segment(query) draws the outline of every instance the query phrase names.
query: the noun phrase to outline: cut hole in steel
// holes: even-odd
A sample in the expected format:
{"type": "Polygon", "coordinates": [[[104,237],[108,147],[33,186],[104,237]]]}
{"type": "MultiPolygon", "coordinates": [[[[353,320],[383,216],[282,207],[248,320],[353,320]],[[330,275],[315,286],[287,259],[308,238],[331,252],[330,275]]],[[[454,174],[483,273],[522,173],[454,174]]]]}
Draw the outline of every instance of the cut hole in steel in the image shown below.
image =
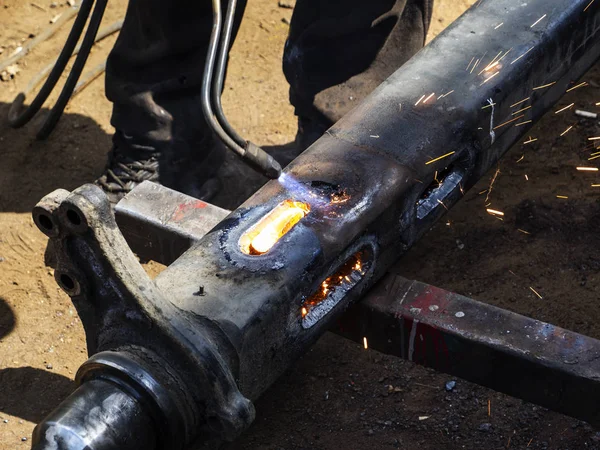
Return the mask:
{"type": "Polygon", "coordinates": [[[38,217],[38,221],[41,227],[43,227],[45,230],[50,231],[54,228],[53,223],[49,216],[48,216],[44,214],[39,214],[38,217]]]}
{"type": "Polygon", "coordinates": [[[81,218],[77,212],[71,209],[70,208],[67,212],[67,219],[74,225],[80,225],[81,223],[81,218]]]}
{"type": "Polygon", "coordinates": [[[300,309],[300,313],[302,318],[302,325],[305,329],[311,327],[315,324],[328,313],[344,298],[347,293],[361,281],[369,270],[372,262],[372,252],[368,249],[364,249],[355,253],[349,258],[331,275],[321,282],[318,289],[309,297],[305,300],[300,309]]]}
{"type": "Polygon", "coordinates": [[[75,287],[75,281],[69,276],[65,274],[61,274],[60,277],[60,281],[64,288],[69,291],[73,290],[75,287]]]}
{"type": "Polygon", "coordinates": [[[306,203],[288,200],[281,203],[265,216],[254,226],[247,231],[240,239],[240,247],[243,252],[249,255],[259,255],[267,253],[270,249],[304,217],[310,212],[310,206],[306,203]]]}
{"type": "Polygon", "coordinates": [[[462,190],[462,184],[464,173],[463,169],[456,165],[452,165],[442,171],[435,173],[434,178],[430,185],[424,190],[417,202],[417,219],[422,220],[438,207],[447,209],[449,207],[444,202],[449,197],[458,190],[462,190]]]}

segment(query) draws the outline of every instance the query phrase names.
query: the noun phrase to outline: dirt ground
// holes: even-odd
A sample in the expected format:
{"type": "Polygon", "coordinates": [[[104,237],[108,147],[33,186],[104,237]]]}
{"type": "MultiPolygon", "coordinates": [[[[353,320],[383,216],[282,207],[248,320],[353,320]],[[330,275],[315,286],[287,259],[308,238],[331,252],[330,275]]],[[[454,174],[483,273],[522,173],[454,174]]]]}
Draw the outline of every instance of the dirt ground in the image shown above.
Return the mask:
{"type": "MultiPolygon", "coordinates": [[[[502,162],[489,200],[493,208],[506,212],[503,222],[485,213],[485,198],[492,174],[484,180],[398,264],[405,277],[424,281],[545,321],[600,338],[599,286],[600,198],[590,185],[598,182],[598,175],[577,173],[573,168],[586,162],[586,136],[598,136],[598,121],[577,118],[572,112],[546,116],[529,134],[538,141],[514,147],[502,162]],[[565,136],[558,135],[569,126],[574,126],[565,136]],[[542,294],[539,299],[529,287],[542,294]]],[[[430,371],[399,359],[372,352],[336,336],[327,335],[257,402],[257,420],[233,449],[499,449],[569,449],[600,448],[600,434],[581,422],[460,380],[452,393],[443,388],[450,376],[430,371]]],[[[63,30],[18,63],[20,71],[13,80],[0,82],[0,449],[29,448],[32,428],[73,389],[72,377],[87,355],[81,324],[68,297],[60,291],[43,260],[46,239],[34,226],[29,213],[39,198],[57,188],[73,189],[101,174],[110,144],[110,105],[104,97],[102,76],[71,101],[55,133],[45,143],[34,140],[42,115],[21,130],[10,130],[5,120],[10,102],[29,79],[58,53],[67,32],[63,30]]],[[[281,145],[293,140],[296,130],[280,59],[292,11],[278,6],[278,0],[251,0],[234,49],[223,103],[233,123],[249,138],[261,145],[281,145]]],[[[66,10],[65,2],[3,0],[0,4],[0,60],[44,29],[52,18],[66,10]]],[[[583,77],[590,85],[567,94],[560,104],[576,103],[576,108],[600,112],[595,103],[600,100],[600,66],[583,77]]],[[[437,0],[430,40],[475,0],[437,0]]],[[[93,51],[88,67],[106,57],[115,37],[102,41],[93,51]]],[[[126,2],[111,2],[104,23],[108,24],[122,16],[126,2]]]]}

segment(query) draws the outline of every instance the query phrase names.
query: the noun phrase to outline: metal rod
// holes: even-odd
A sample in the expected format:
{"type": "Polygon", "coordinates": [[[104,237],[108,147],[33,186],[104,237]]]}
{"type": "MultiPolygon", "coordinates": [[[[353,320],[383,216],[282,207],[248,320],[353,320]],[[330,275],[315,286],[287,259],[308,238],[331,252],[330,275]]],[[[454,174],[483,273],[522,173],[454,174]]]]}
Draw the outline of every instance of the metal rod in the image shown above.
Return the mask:
{"type": "Polygon", "coordinates": [[[237,0],[229,0],[224,27],[222,33],[220,46],[218,54],[218,59],[212,93],[212,101],[217,119],[224,129],[232,138],[232,139],[242,147],[246,147],[246,140],[238,134],[236,130],[231,125],[223,112],[223,108],[221,103],[221,99],[230,45],[231,37],[235,15],[237,0]]]}
{"type": "Polygon", "coordinates": [[[213,25],[206,60],[202,83],[202,106],[205,118],[210,126],[227,147],[243,158],[246,152],[243,148],[228,135],[218,121],[213,111],[211,103],[211,88],[215,64],[221,32],[222,23],[221,0],[212,0],[213,12],[213,25]]]}

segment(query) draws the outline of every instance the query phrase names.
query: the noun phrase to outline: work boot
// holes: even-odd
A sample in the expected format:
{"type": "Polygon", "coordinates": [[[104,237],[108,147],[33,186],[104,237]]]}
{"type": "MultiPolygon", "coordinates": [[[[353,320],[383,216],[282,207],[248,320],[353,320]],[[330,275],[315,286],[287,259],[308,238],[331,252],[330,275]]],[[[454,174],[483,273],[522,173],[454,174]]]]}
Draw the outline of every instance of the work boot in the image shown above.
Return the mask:
{"type": "MultiPolygon", "coordinates": [[[[207,139],[204,145],[210,145],[210,150],[199,150],[195,156],[185,149],[181,151],[171,145],[161,152],[154,149],[128,145],[127,139],[118,131],[113,138],[113,147],[109,154],[107,165],[103,174],[94,182],[107,193],[110,203],[114,205],[139,184],[145,181],[152,181],[186,194],[207,201],[214,197],[218,191],[221,184],[217,176],[217,171],[224,161],[225,149],[223,144],[214,139],[207,139]]],[[[205,147],[200,143],[200,147],[205,147]]]]}
{"type": "Polygon", "coordinates": [[[96,180],[95,184],[102,188],[108,197],[111,204],[115,204],[135,187],[142,182],[147,180],[149,181],[158,182],[159,178],[159,163],[157,154],[145,155],[144,157],[136,158],[122,151],[115,145],[109,153],[107,166],[103,175],[96,180]]]}

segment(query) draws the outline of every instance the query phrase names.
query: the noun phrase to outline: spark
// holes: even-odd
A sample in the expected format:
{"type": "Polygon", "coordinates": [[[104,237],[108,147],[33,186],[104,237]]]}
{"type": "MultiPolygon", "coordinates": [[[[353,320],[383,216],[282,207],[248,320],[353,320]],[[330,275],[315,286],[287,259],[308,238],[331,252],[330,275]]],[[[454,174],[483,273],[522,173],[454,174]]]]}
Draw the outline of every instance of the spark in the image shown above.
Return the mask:
{"type": "Polygon", "coordinates": [[[423,94],[419,100],[415,103],[415,107],[416,106],[423,100],[424,97],[425,99],[425,94],[423,94]]]}
{"type": "Polygon", "coordinates": [[[466,69],[466,71],[468,71],[470,66],[471,66],[471,64],[475,58],[474,56],[473,56],[466,69]]]}
{"type": "Polygon", "coordinates": [[[505,55],[502,55],[498,61],[499,62],[503,60],[513,48],[512,47],[503,54],[505,55]]]}
{"type": "Polygon", "coordinates": [[[442,95],[437,99],[443,98],[449,95],[455,91],[453,90],[452,90],[447,93],[442,95]]]}
{"type": "Polygon", "coordinates": [[[543,16],[539,18],[536,22],[531,25],[530,28],[532,28],[545,18],[547,15],[548,14],[544,14],[543,16]]]}
{"type": "Polygon", "coordinates": [[[483,107],[482,106],[482,110],[487,108],[492,107],[496,105],[496,103],[491,103],[487,105],[483,107]]]}
{"type": "Polygon", "coordinates": [[[486,83],[500,73],[501,72],[496,72],[482,82],[480,85],[481,86],[486,83]]]}
{"type": "Polygon", "coordinates": [[[511,66],[513,64],[530,52],[534,47],[532,47],[520,56],[511,62],[511,66]]]}
{"type": "Polygon", "coordinates": [[[377,135],[370,135],[371,138],[378,138],[381,136],[377,135]]]}
{"type": "Polygon", "coordinates": [[[543,298],[534,288],[530,286],[529,289],[537,296],[541,299],[543,299],[543,298]]]}
{"type": "Polygon", "coordinates": [[[491,399],[488,399],[488,416],[491,416],[491,399]]]}
{"type": "Polygon", "coordinates": [[[528,176],[526,173],[524,176],[527,182],[529,180],[528,176]]]}
{"type": "Polygon", "coordinates": [[[446,206],[441,200],[437,199],[437,202],[443,206],[445,210],[446,209],[448,212],[448,208],[446,206]]]}
{"type": "Polygon", "coordinates": [[[497,29],[500,28],[503,24],[503,22],[499,24],[493,29],[497,29]]]}
{"type": "Polygon", "coordinates": [[[532,437],[528,443],[527,448],[528,448],[533,440],[533,439],[532,437]]]}
{"type": "Polygon", "coordinates": [[[479,75],[485,71],[490,69],[496,61],[496,60],[502,53],[502,51],[500,51],[492,60],[479,74],[479,75]]]}
{"type": "Polygon", "coordinates": [[[512,113],[511,115],[515,115],[519,113],[527,110],[533,107],[531,105],[529,106],[519,110],[512,113]]]}
{"type": "Polygon", "coordinates": [[[555,84],[556,82],[555,80],[554,82],[548,83],[548,84],[532,88],[534,89],[532,90],[540,90],[551,86],[555,84]]]}
{"type": "Polygon", "coordinates": [[[571,108],[572,107],[574,106],[574,103],[571,103],[571,104],[555,112],[555,114],[559,114],[559,113],[571,108]]]}
{"type": "Polygon", "coordinates": [[[487,212],[492,215],[504,216],[504,212],[487,208],[489,209],[486,209],[487,212]]]}
{"type": "Polygon", "coordinates": [[[531,98],[529,97],[528,97],[524,99],[520,101],[519,101],[514,104],[510,106],[512,108],[516,106],[529,100],[531,98]]]}
{"type": "Polygon", "coordinates": [[[519,232],[529,235],[531,235],[531,233],[521,229],[518,229],[519,232]]]}
{"type": "Polygon", "coordinates": [[[598,137],[592,137],[588,138],[589,141],[593,141],[600,140],[600,136],[598,137]]]}
{"type": "Polygon", "coordinates": [[[504,126],[508,124],[524,117],[524,115],[522,115],[508,121],[501,124],[495,127],[494,130],[495,130],[504,126]]]}
{"type": "Polygon", "coordinates": [[[519,126],[527,124],[532,122],[532,120],[529,120],[515,124],[515,126],[519,126]]]}
{"type": "Polygon", "coordinates": [[[581,171],[583,171],[596,172],[600,170],[596,167],[576,167],[576,170],[581,171]]]}
{"type": "Polygon", "coordinates": [[[583,11],[584,12],[586,12],[589,7],[593,4],[595,0],[591,0],[590,2],[583,11]]]}
{"type": "Polygon", "coordinates": [[[563,199],[567,199],[570,197],[561,195],[556,195],[556,198],[563,199]]]}
{"type": "Polygon", "coordinates": [[[423,100],[423,104],[425,104],[431,97],[435,95],[435,93],[431,93],[427,98],[423,100]]]}
{"type": "Polygon", "coordinates": [[[427,162],[424,164],[428,165],[440,160],[449,156],[455,153],[455,151],[453,151],[446,154],[434,159],[427,162]]]}
{"type": "Polygon", "coordinates": [[[593,156],[589,158],[588,157],[588,161],[595,160],[595,159],[600,158],[600,153],[599,155],[593,156]]]}
{"type": "Polygon", "coordinates": [[[487,190],[488,189],[484,190],[478,193],[478,195],[481,195],[487,192],[487,190]]]}
{"type": "Polygon", "coordinates": [[[600,184],[592,184],[591,187],[600,187],[600,184]]]}
{"type": "Polygon", "coordinates": [[[308,313],[307,309],[304,307],[302,307],[301,312],[302,317],[305,317],[308,313]]]}
{"type": "Polygon", "coordinates": [[[573,127],[574,126],[569,126],[564,132],[560,134],[561,137],[568,133],[573,127]]]}
{"type": "Polygon", "coordinates": [[[523,155],[515,162],[518,163],[524,159],[524,155],[523,155]]]}
{"type": "Polygon", "coordinates": [[[600,152],[596,152],[591,154],[589,155],[592,156],[600,154],[600,152]]]}
{"type": "Polygon", "coordinates": [[[363,337],[363,345],[365,350],[368,349],[368,344],[367,337],[363,337]]]}
{"type": "Polygon", "coordinates": [[[475,69],[475,68],[479,63],[479,59],[477,59],[475,63],[471,69],[470,73],[472,74],[474,69],[475,69]]]}
{"type": "Polygon", "coordinates": [[[493,187],[498,175],[500,174],[500,170],[498,166],[491,180],[486,197],[484,202],[487,203],[493,189],[493,187]]]}
{"type": "Polygon", "coordinates": [[[538,138],[533,138],[529,137],[531,138],[527,141],[523,142],[523,144],[528,144],[534,142],[538,140],[538,138]]]}
{"type": "Polygon", "coordinates": [[[583,87],[588,85],[588,83],[587,82],[583,82],[579,84],[566,90],[566,92],[569,92],[574,90],[580,87],[583,87]]]}

